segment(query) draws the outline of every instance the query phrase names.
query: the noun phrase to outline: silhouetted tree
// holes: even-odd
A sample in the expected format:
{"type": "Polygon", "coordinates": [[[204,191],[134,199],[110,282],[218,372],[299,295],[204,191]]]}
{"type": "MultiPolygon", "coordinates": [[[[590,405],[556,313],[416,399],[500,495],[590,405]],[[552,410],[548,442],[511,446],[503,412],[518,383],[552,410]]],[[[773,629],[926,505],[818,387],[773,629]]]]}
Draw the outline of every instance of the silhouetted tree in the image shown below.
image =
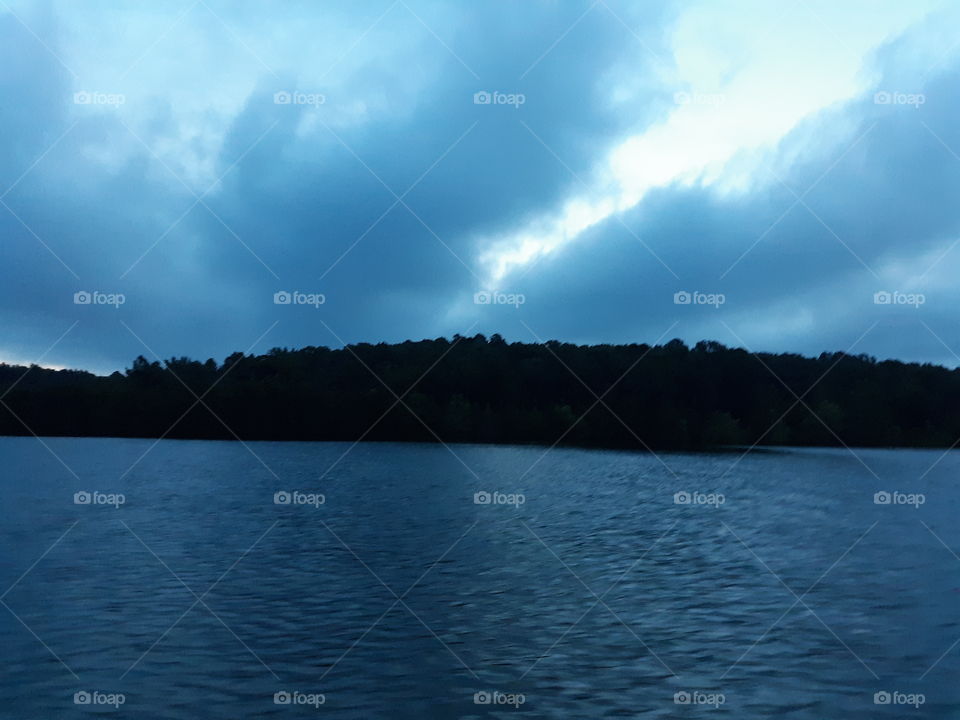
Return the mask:
{"type": "Polygon", "coordinates": [[[177,356],[161,363],[138,356],[125,372],[102,377],[79,371],[0,365],[0,434],[74,435],[197,438],[246,439],[452,441],[564,444],[640,448],[696,448],[735,444],[781,444],[950,446],[960,435],[960,371],[932,365],[877,360],[871,356],[824,353],[815,359],[792,354],[753,354],[712,341],[701,341],[691,348],[677,338],[655,348],[642,344],[582,346],[552,340],[544,344],[507,343],[498,333],[488,339],[480,334],[393,344],[360,343],[339,349],[309,346],[299,350],[278,347],[261,356],[233,353],[220,364],[177,356]]]}

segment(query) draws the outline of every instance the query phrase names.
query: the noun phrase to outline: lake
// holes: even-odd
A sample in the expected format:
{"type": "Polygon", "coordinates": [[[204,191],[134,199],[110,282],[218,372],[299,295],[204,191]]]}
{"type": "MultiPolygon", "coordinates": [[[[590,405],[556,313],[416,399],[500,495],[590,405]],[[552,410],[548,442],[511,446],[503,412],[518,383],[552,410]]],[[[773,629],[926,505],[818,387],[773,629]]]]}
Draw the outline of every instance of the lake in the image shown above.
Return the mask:
{"type": "Polygon", "coordinates": [[[0,438],[2,533],[0,548],[2,718],[70,718],[98,714],[146,718],[329,717],[335,718],[640,717],[728,716],[811,718],[960,718],[960,489],[960,453],[905,450],[779,449],[748,453],[661,454],[532,447],[369,443],[248,443],[58,438],[0,438]]]}

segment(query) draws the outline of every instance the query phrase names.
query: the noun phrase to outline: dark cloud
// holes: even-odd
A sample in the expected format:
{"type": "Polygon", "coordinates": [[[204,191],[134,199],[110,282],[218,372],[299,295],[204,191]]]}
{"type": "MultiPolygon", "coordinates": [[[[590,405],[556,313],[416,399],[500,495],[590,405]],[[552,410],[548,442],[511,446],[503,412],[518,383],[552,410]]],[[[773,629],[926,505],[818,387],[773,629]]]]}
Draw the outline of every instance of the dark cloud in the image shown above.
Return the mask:
{"type": "MultiPolygon", "coordinates": [[[[786,169],[770,167],[758,173],[766,182],[745,195],[723,195],[702,186],[659,189],[623,219],[653,252],[651,253],[614,218],[593,229],[586,238],[540,263],[519,285],[528,296],[526,322],[543,337],[562,336],[585,342],[651,340],[676,322],[672,334],[693,342],[708,336],[737,346],[744,342],[759,349],[810,352],[846,349],[869,330],[854,351],[956,364],[958,360],[941,342],[960,352],[960,333],[954,328],[959,293],[945,281],[960,264],[960,250],[952,247],[960,235],[960,213],[951,201],[960,180],[960,129],[953,120],[960,109],[956,88],[960,67],[946,66],[925,88],[927,101],[918,109],[875,104],[873,89],[862,98],[818,116],[784,140],[783,154],[791,155],[790,144],[811,135],[834,140],[818,148],[807,145],[801,159],[786,169]],[[672,294],[678,290],[724,293],[726,301],[720,308],[675,306],[672,294]],[[881,291],[924,294],[921,307],[875,305],[872,294],[881,291]],[[674,278],[654,254],[679,276],[674,278]]],[[[882,78],[877,88],[890,87],[889,78],[882,78]]]]}
{"type": "MultiPolygon", "coordinates": [[[[527,298],[522,308],[473,306],[486,271],[478,260],[490,239],[520,228],[579,193],[616,142],[660,122],[671,105],[669,31],[676,9],[673,4],[503,3],[456,6],[427,2],[356,10],[348,6],[294,8],[324,33],[341,23],[356,37],[389,8],[376,27],[329,72],[294,62],[277,30],[293,22],[215,3],[211,8],[244,39],[243,28],[266,27],[234,77],[243,92],[233,113],[221,108],[199,69],[191,87],[155,88],[134,107],[77,107],[72,100],[78,82],[60,60],[62,26],[50,8],[24,18],[48,48],[9,14],[0,14],[0,138],[0,193],[43,156],[5,197],[0,219],[4,250],[0,313],[7,332],[0,354],[25,361],[40,354],[75,321],[79,323],[44,361],[103,370],[121,367],[145,349],[134,333],[160,355],[226,356],[273,328],[257,348],[337,343],[342,340],[390,341],[475,330],[523,340],[535,335],[585,342],[653,341],[668,329],[692,342],[706,336],[739,345],[730,331],[766,350],[844,349],[875,321],[881,322],[858,349],[883,355],[954,362],[920,320],[960,350],[960,334],[950,329],[957,297],[938,283],[955,261],[950,253],[921,281],[917,268],[957,238],[959,215],[952,198],[960,176],[960,129],[956,128],[956,69],[945,61],[924,82],[925,103],[920,109],[874,104],[873,93],[810,118],[767,159],[748,191],[721,194],[715,186],[677,185],[655,189],[633,210],[607,221],[503,283],[527,298]],[[925,289],[928,302],[911,316],[872,304],[873,291],[925,289]],[[725,293],[722,308],[684,307],[672,303],[677,290],[725,293]],[[81,289],[124,294],[120,308],[75,306],[72,295],[81,289]],[[274,305],[277,290],[325,294],[322,308],[274,305]],[[285,90],[325,95],[319,105],[275,104],[274,93],[285,90]],[[520,106],[474,104],[479,91],[523,94],[520,106]],[[632,88],[629,100],[614,104],[611,91],[620,84],[632,88]],[[804,201],[767,229],[823,174],[804,201]],[[187,100],[202,110],[185,115],[187,100]],[[220,121],[221,137],[207,136],[220,121]]],[[[912,45],[906,40],[880,51],[878,89],[907,86],[900,72],[912,45]]],[[[184,33],[217,27],[213,18],[185,18],[184,33]]],[[[160,44],[138,69],[173,61],[160,44]]]]}

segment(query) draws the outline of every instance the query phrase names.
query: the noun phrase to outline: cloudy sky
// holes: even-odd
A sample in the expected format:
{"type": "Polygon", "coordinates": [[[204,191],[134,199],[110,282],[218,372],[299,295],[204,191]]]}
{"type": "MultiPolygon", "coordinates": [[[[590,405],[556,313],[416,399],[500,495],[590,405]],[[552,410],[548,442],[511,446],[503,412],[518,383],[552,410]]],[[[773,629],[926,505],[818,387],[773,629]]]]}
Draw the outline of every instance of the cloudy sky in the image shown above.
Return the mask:
{"type": "Polygon", "coordinates": [[[0,0],[0,361],[113,371],[140,354],[222,359],[231,352],[497,332],[512,340],[558,339],[582,343],[712,339],[757,350],[816,353],[835,350],[960,365],[960,197],[960,7],[947,0],[745,1],[497,0],[475,4],[420,0],[321,1],[175,0],[149,5],[103,0],[0,0]]]}

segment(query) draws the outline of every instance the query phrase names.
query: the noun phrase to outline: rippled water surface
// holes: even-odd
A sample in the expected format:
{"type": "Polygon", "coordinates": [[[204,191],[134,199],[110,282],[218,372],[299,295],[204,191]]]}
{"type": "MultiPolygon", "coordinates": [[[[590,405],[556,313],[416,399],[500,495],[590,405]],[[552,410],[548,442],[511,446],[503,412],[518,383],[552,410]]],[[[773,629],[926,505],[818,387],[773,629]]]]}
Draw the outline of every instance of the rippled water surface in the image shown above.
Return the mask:
{"type": "Polygon", "coordinates": [[[747,454],[648,454],[520,447],[286,443],[0,438],[0,593],[1,718],[69,718],[98,713],[147,718],[333,717],[337,718],[602,717],[682,717],[724,712],[739,718],[960,718],[960,504],[958,455],[938,451],[805,449],[747,454]],[[303,493],[288,505],[274,502],[279,491],[303,493]],[[74,704],[75,692],[99,693],[89,705],[74,704]],[[75,504],[75,492],[101,493],[89,504],[75,504]],[[125,702],[116,710],[101,703],[119,692],[125,702]],[[889,504],[875,503],[877,492],[898,493],[889,504]],[[291,692],[291,705],[275,703],[277,692],[291,692]]]}

